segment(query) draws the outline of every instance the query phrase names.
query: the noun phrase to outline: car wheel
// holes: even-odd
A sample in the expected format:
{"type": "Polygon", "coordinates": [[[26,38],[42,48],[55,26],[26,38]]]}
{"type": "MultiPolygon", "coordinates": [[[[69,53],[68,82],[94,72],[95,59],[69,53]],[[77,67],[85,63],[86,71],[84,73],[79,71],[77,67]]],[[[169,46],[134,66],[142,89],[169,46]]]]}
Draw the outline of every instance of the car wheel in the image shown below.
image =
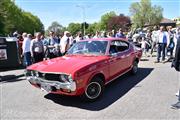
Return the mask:
{"type": "Polygon", "coordinates": [[[83,99],[86,101],[94,101],[99,98],[102,94],[104,90],[104,84],[101,78],[97,77],[96,77],[91,80],[91,81],[86,87],[85,91],[83,95],[83,99]]]}
{"type": "Polygon", "coordinates": [[[133,66],[131,70],[131,74],[134,75],[138,72],[138,62],[136,61],[134,61],[133,66]]]}

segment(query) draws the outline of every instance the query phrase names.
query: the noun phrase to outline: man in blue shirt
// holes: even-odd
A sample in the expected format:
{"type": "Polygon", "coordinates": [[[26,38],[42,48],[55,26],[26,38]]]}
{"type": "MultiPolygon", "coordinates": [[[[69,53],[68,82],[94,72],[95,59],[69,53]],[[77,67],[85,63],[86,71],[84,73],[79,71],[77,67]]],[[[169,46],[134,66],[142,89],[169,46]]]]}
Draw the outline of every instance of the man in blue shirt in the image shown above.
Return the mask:
{"type": "Polygon", "coordinates": [[[125,34],[124,36],[122,29],[120,28],[118,32],[118,34],[117,32],[115,37],[118,38],[125,38],[125,34]]]}
{"type": "Polygon", "coordinates": [[[59,55],[60,50],[59,47],[59,42],[56,36],[55,37],[55,33],[52,31],[50,31],[49,36],[50,36],[48,40],[46,41],[47,51],[45,51],[49,53],[46,53],[50,55],[48,55],[50,59],[53,58],[60,56],[59,55]]]}

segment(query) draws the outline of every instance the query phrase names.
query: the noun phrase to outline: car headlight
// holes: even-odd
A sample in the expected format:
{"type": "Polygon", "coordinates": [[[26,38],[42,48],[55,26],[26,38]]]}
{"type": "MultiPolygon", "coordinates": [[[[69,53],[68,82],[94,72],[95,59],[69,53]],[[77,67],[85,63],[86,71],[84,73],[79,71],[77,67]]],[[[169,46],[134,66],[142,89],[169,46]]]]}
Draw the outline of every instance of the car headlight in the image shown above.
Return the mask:
{"type": "Polygon", "coordinates": [[[34,71],[31,71],[31,76],[34,76],[35,75],[34,71]]]}
{"type": "Polygon", "coordinates": [[[60,81],[63,82],[72,82],[73,80],[71,75],[61,74],[59,77],[60,81]]]}
{"type": "Polygon", "coordinates": [[[39,75],[38,71],[35,71],[35,76],[38,77],[39,77],[39,75]]]}
{"type": "Polygon", "coordinates": [[[69,76],[64,74],[62,74],[58,77],[60,77],[60,81],[65,82],[69,82],[69,76]]]}

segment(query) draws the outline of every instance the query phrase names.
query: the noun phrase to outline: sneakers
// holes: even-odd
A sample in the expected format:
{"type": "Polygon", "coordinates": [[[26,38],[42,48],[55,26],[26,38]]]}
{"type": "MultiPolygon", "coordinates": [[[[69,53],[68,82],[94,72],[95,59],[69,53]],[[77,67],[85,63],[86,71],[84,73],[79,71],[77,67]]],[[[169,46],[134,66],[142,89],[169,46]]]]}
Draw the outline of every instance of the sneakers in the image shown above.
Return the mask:
{"type": "Polygon", "coordinates": [[[180,101],[179,101],[176,103],[171,105],[171,108],[174,109],[180,109],[180,101]]]}

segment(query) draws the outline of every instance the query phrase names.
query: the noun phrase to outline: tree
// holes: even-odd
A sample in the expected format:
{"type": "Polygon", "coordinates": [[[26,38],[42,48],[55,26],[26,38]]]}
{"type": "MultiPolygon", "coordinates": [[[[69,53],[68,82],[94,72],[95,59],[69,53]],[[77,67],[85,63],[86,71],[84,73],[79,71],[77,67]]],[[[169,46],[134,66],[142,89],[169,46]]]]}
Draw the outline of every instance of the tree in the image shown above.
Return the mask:
{"type": "Polygon", "coordinates": [[[163,18],[162,11],[163,13],[163,8],[159,7],[161,6],[155,6],[157,5],[153,6],[151,4],[151,0],[141,0],[140,2],[136,2],[131,4],[130,8],[130,12],[132,16],[133,27],[142,27],[146,24],[147,25],[158,25],[162,18],[163,18]]]}
{"type": "Polygon", "coordinates": [[[114,11],[110,11],[112,12],[109,12],[101,16],[101,19],[99,25],[100,30],[107,30],[107,26],[109,19],[110,19],[114,16],[116,16],[116,13],[114,11]]]}
{"type": "Polygon", "coordinates": [[[14,1],[10,0],[1,0],[0,3],[0,31],[2,35],[6,35],[11,34],[15,31],[22,32],[27,32],[32,34],[35,32],[33,31],[38,31],[42,32],[44,31],[44,27],[42,23],[38,17],[33,15],[29,12],[26,12],[21,9],[17,6],[15,5],[14,1]]]}
{"type": "Polygon", "coordinates": [[[60,25],[57,21],[53,21],[55,22],[51,22],[53,23],[48,27],[48,31],[54,31],[56,35],[60,35],[62,31],[63,27],[64,26],[60,25]]]}
{"type": "Polygon", "coordinates": [[[0,3],[0,35],[2,35],[4,30],[5,24],[4,25],[5,20],[4,22],[5,18],[3,6],[5,6],[3,4],[4,0],[1,0],[0,3]]]}
{"type": "Polygon", "coordinates": [[[86,31],[87,34],[95,34],[98,29],[99,31],[99,28],[97,27],[99,27],[97,22],[96,22],[92,24],[89,24],[89,26],[86,31]]]}
{"type": "Polygon", "coordinates": [[[81,24],[79,23],[70,23],[67,28],[67,29],[72,35],[76,35],[80,30],[81,32],[81,24]]]}
{"type": "Polygon", "coordinates": [[[113,29],[117,31],[120,27],[121,28],[124,30],[128,30],[129,26],[131,23],[131,21],[129,17],[124,15],[125,14],[120,14],[119,16],[115,16],[109,19],[108,24],[108,30],[113,30],[113,29]]]}

